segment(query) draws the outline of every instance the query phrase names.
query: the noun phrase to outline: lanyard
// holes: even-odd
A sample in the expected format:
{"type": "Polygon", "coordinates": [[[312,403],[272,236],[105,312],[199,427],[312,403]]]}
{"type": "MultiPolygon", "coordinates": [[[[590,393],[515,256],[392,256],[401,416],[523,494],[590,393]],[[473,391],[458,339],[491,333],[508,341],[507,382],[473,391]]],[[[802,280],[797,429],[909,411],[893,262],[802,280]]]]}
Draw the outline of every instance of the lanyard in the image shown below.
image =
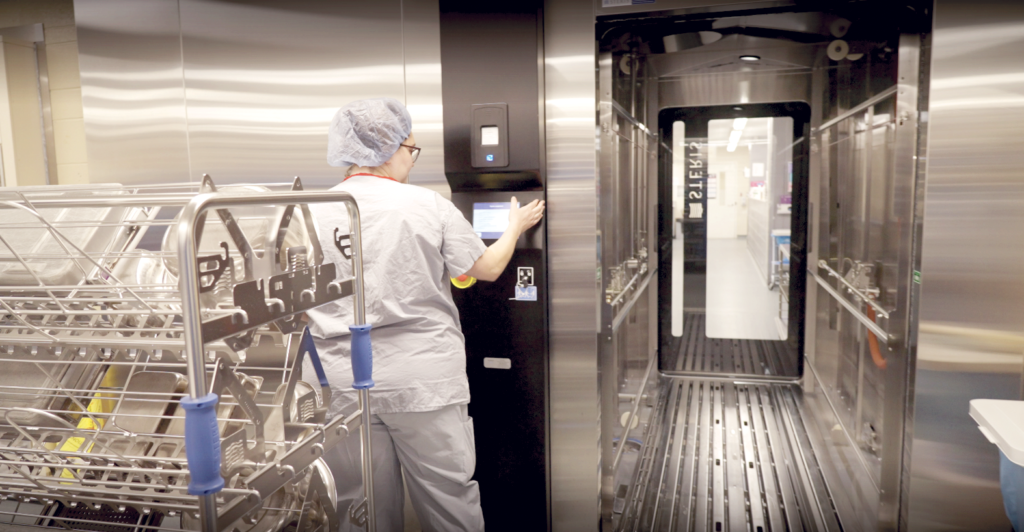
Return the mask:
{"type": "Polygon", "coordinates": [[[349,178],[357,176],[370,176],[393,181],[398,182],[398,181],[392,178],[385,176],[381,176],[373,174],[365,173],[357,173],[346,177],[343,182],[348,180],[349,178]]]}

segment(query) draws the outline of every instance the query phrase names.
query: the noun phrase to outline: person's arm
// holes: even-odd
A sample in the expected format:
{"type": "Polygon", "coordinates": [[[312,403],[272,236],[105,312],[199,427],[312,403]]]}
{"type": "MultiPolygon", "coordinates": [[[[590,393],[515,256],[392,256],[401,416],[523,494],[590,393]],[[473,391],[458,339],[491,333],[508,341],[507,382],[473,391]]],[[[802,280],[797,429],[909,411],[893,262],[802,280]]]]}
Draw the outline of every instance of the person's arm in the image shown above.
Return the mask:
{"type": "Polygon", "coordinates": [[[502,274],[511,258],[517,241],[520,235],[528,229],[534,226],[542,218],[545,205],[544,201],[536,200],[522,207],[518,207],[517,198],[511,197],[508,227],[499,239],[493,244],[487,248],[466,274],[466,275],[485,281],[494,281],[502,274]]]}

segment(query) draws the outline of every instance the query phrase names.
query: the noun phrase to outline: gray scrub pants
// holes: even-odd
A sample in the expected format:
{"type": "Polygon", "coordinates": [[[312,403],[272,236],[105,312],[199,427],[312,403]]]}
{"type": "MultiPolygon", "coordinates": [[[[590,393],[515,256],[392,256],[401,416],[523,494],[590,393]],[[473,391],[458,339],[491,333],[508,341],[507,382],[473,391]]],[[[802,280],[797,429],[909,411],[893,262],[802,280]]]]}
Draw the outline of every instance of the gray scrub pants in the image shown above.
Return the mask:
{"type": "MultiPolygon", "coordinates": [[[[404,525],[404,507],[403,468],[412,505],[425,532],[484,531],[484,524],[478,482],[471,480],[476,461],[472,418],[468,416],[467,404],[445,406],[438,410],[422,412],[376,414],[372,416],[371,435],[373,456],[374,488],[378,532],[402,532],[404,525]]],[[[356,433],[325,453],[324,457],[335,478],[341,531],[358,530],[348,518],[348,508],[352,503],[361,499],[362,489],[360,439],[356,433]]]]}

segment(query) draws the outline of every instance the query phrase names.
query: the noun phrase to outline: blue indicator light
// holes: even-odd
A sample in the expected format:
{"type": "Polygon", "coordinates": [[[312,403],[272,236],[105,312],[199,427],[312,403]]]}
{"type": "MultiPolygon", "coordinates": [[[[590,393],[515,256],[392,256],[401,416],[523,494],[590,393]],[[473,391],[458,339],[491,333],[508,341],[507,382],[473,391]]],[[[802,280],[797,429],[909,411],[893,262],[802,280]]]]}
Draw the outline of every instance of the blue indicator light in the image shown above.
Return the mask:
{"type": "Polygon", "coordinates": [[[494,155],[492,154],[487,154],[485,158],[486,158],[486,161],[491,162],[495,161],[494,160],[494,155]]]}

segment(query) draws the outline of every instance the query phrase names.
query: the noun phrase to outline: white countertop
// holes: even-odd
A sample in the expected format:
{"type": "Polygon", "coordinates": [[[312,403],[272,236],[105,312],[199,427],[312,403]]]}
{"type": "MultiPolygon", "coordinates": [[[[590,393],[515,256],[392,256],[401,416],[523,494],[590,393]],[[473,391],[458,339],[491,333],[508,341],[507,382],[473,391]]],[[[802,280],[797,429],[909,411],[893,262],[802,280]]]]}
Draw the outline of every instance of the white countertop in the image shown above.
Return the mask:
{"type": "Polygon", "coordinates": [[[999,448],[1011,461],[1020,466],[1024,466],[1024,401],[984,399],[975,399],[970,401],[970,415],[979,424],[979,428],[990,442],[996,444],[999,448]]]}

